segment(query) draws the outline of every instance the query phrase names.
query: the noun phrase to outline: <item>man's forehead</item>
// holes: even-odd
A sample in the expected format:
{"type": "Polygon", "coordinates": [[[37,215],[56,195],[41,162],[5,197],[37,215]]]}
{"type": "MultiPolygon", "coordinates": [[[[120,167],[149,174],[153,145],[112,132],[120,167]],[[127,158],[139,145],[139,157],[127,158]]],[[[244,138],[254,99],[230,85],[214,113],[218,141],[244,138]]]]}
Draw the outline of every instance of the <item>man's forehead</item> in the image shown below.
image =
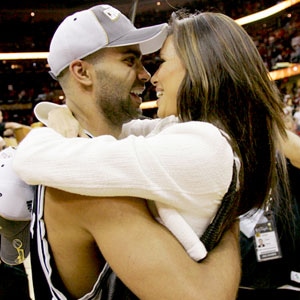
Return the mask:
{"type": "Polygon", "coordinates": [[[137,44],[138,45],[133,45],[117,47],[109,47],[105,48],[105,52],[108,54],[133,54],[137,57],[141,57],[142,55],[139,45],[137,44]]]}

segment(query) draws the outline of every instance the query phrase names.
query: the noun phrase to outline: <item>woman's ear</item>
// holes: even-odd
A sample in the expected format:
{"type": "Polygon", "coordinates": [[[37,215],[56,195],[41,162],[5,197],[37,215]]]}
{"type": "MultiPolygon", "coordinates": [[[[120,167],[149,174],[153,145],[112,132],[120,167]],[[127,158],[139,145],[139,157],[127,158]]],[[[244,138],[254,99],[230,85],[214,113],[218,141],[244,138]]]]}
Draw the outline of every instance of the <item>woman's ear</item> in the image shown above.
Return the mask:
{"type": "Polygon", "coordinates": [[[91,72],[90,68],[91,66],[88,62],[81,60],[73,60],[69,66],[69,70],[73,77],[79,82],[84,85],[89,86],[92,84],[91,72]]]}

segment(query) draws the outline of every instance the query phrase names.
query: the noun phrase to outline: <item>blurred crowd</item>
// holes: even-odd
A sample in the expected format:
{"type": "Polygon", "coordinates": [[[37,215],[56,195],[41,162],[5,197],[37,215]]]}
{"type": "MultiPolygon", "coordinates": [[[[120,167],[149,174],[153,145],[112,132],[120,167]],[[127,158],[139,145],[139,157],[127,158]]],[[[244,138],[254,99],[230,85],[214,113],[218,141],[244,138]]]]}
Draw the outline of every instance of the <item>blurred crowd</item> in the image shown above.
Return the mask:
{"type": "Polygon", "coordinates": [[[284,106],[284,116],[288,129],[300,135],[300,88],[296,88],[295,94],[291,95],[292,94],[286,94],[283,96],[284,106]]]}
{"type": "MultiPolygon", "coordinates": [[[[10,110],[3,109],[4,118],[17,122],[28,125],[36,121],[32,113],[32,109],[38,102],[46,100],[61,103],[65,100],[59,85],[48,75],[48,68],[45,61],[31,61],[20,62],[0,61],[0,105],[22,104],[23,106],[10,110]]],[[[300,63],[300,13],[299,15],[300,5],[297,4],[265,22],[260,22],[243,26],[254,40],[267,68],[271,71],[281,67],[280,63],[300,63]]],[[[0,26],[10,28],[10,31],[2,30],[2,34],[0,46],[0,52],[23,51],[48,51],[48,47],[50,39],[59,22],[51,19],[35,22],[34,17],[25,20],[18,17],[12,18],[4,15],[0,22],[0,26]]],[[[190,1],[181,5],[189,9],[208,10],[218,11],[226,14],[235,19],[260,11],[274,5],[279,2],[274,0],[252,1],[222,1],[218,0],[212,1],[206,0],[202,1],[190,1]]],[[[169,1],[170,10],[161,10],[157,9],[150,11],[137,10],[135,21],[136,27],[160,23],[167,20],[174,9],[171,4],[175,2],[169,1]]],[[[285,103],[295,103],[299,97],[299,92],[296,86],[287,95],[284,83],[279,82],[285,103]]],[[[155,72],[156,64],[156,54],[145,57],[145,64],[151,73],[155,72]]],[[[145,101],[156,99],[150,85],[144,96],[145,101]]],[[[294,104],[292,118],[297,118],[298,108],[294,104]]]]}

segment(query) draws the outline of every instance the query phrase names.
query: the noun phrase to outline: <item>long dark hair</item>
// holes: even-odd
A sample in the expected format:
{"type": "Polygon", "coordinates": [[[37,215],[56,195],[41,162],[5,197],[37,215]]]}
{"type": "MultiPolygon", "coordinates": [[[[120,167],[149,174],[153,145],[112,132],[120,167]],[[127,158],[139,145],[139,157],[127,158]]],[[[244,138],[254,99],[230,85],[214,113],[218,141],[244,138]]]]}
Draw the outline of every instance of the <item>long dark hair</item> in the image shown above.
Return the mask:
{"type": "Polygon", "coordinates": [[[186,75],[182,83],[177,96],[178,114],[182,121],[196,120],[210,122],[226,132],[230,138],[230,143],[240,159],[241,167],[239,176],[240,186],[240,191],[236,198],[236,211],[231,214],[231,220],[255,207],[261,207],[268,196],[271,188],[275,189],[276,181],[279,175],[286,183],[286,190],[288,190],[287,179],[283,155],[279,152],[279,135],[285,135],[285,126],[282,117],[282,103],[279,92],[274,82],[271,81],[266,68],[251,38],[242,27],[229,17],[220,13],[208,12],[189,14],[185,11],[181,10],[172,14],[170,22],[170,33],[173,37],[174,46],[186,69],[186,75]]]}

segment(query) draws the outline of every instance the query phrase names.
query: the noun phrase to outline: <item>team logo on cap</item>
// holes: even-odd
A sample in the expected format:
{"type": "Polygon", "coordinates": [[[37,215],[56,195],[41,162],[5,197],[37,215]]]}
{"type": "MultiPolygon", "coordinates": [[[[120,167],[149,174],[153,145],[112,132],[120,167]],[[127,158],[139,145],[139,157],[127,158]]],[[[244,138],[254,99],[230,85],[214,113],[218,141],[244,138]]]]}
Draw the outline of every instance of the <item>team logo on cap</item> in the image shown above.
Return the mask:
{"type": "Polygon", "coordinates": [[[16,250],[18,254],[17,258],[15,260],[16,263],[18,264],[22,263],[25,259],[24,250],[22,247],[23,245],[21,240],[19,239],[14,239],[12,243],[13,246],[16,250]]]}
{"type": "Polygon", "coordinates": [[[120,13],[118,10],[112,7],[109,7],[102,12],[107,16],[113,21],[114,21],[119,17],[120,13]]]}

